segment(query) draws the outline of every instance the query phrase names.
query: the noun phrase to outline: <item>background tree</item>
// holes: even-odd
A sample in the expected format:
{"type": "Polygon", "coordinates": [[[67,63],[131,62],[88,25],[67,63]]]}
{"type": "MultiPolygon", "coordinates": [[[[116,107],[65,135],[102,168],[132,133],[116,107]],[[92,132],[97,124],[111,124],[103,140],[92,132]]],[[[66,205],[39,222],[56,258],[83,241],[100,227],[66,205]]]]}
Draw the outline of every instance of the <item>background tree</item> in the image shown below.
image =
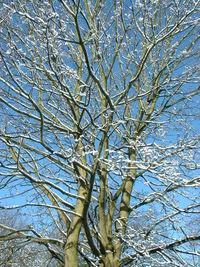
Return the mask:
{"type": "Polygon", "coordinates": [[[1,126],[0,130],[1,142],[0,164],[1,208],[12,209],[20,209],[33,217],[31,229],[8,229],[8,233],[0,237],[1,242],[18,238],[44,245],[59,264],[68,267],[74,267],[80,265],[115,267],[128,265],[135,266],[193,266],[191,260],[199,256],[199,251],[194,246],[200,238],[199,231],[192,233],[187,225],[193,214],[200,213],[199,190],[200,183],[199,166],[199,75],[199,4],[199,0],[175,1],[144,0],[132,1],[52,0],[36,1],[9,0],[2,2],[1,8],[0,87],[1,126]],[[37,222],[42,216],[44,225],[54,225],[52,233],[43,230],[37,222]]]}
{"type": "Polygon", "coordinates": [[[26,224],[26,215],[21,215],[17,210],[16,212],[12,211],[0,211],[0,234],[2,238],[6,236],[7,240],[6,243],[4,240],[0,241],[0,266],[5,267],[9,267],[18,266],[22,267],[29,266],[36,266],[40,267],[49,266],[53,267],[56,266],[60,266],[59,263],[52,255],[48,250],[48,248],[41,244],[32,242],[27,239],[23,238],[22,231],[28,236],[33,227],[26,224]]]}

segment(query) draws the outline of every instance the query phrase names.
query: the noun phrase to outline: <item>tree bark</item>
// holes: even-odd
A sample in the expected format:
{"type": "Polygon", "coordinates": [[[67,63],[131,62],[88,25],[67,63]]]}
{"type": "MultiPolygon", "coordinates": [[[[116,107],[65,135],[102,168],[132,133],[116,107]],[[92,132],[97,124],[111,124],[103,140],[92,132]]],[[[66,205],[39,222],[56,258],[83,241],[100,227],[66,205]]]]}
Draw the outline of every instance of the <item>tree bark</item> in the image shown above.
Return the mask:
{"type": "Polygon", "coordinates": [[[71,226],[68,232],[68,236],[64,251],[65,255],[65,267],[78,267],[78,242],[81,226],[82,225],[81,218],[77,216],[74,216],[73,220],[72,218],[71,226]]]}
{"type": "Polygon", "coordinates": [[[102,262],[100,263],[99,267],[119,267],[119,259],[115,258],[115,257],[111,251],[110,253],[108,253],[102,258],[102,262]]]}

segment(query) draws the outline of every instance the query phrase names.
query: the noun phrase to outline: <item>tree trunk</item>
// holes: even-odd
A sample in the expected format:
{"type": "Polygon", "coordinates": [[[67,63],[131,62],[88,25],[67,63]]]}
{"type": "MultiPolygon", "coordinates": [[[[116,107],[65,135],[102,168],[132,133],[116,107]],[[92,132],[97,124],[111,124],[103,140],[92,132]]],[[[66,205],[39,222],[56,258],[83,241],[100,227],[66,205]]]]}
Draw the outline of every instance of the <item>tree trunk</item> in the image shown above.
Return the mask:
{"type": "MultiPolygon", "coordinates": [[[[69,230],[68,229],[68,234],[64,252],[65,254],[65,267],[78,267],[78,246],[79,236],[82,224],[82,217],[84,206],[84,202],[82,199],[78,199],[76,205],[75,210],[76,214],[73,215],[69,230]]],[[[79,191],[79,195],[84,198],[85,194],[85,189],[82,187],[80,187],[79,191]]]]}
{"type": "Polygon", "coordinates": [[[78,267],[78,240],[81,227],[81,218],[76,216],[72,222],[72,225],[69,231],[69,232],[66,245],[65,246],[65,267],[78,267]]]}
{"type": "Polygon", "coordinates": [[[66,244],[65,253],[65,265],[63,266],[68,267],[78,267],[78,257],[77,244],[76,244],[73,242],[66,244]]]}
{"type": "Polygon", "coordinates": [[[100,267],[119,267],[119,259],[114,256],[112,252],[109,252],[111,253],[107,253],[103,258],[102,256],[102,261],[99,266],[100,267]]]}

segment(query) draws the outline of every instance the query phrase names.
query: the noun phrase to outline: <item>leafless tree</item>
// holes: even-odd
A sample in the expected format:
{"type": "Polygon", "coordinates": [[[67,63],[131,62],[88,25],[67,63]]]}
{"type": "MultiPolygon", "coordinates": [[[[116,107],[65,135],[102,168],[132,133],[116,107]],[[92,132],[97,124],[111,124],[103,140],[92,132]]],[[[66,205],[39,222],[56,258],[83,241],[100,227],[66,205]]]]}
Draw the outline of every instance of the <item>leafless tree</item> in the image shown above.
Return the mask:
{"type": "Polygon", "coordinates": [[[200,187],[199,112],[200,99],[199,74],[199,0],[172,0],[168,1],[152,0],[105,1],[101,0],[33,0],[3,0],[0,10],[0,65],[1,69],[0,78],[0,186],[1,190],[0,209],[19,209],[28,214],[34,223],[31,227],[13,229],[5,224],[0,225],[8,233],[0,236],[0,241],[11,242],[17,239],[44,245],[61,266],[74,267],[83,265],[104,267],[133,266],[193,266],[200,253],[196,245],[200,238],[199,231],[191,232],[188,222],[200,212],[199,191],[200,187]],[[54,225],[55,232],[50,233],[38,226],[42,215],[44,225],[54,225]]]}
{"type": "MultiPolygon", "coordinates": [[[[24,267],[28,266],[33,267],[37,266],[38,267],[42,267],[46,266],[53,267],[61,266],[58,261],[48,249],[49,248],[39,243],[34,243],[21,237],[21,232],[27,233],[31,231],[32,228],[33,227],[27,224],[28,219],[27,217],[25,221],[25,216],[21,214],[17,211],[9,210],[10,211],[5,210],[1,210],[0,215],[0,235],[2,239],[0,242],[0,267],[12,267],[16,266],[24,267]],[[11,240],[8,239],[10,234],[15,235],[15,239],[11,238],[11,240]],[[3,237],[6,237],[6,242],[3,237]]],[[[43,223],[41,220],[39,227],[44,230],[43,223]]],[[[49,227],[49,232],[51,230],[49,227]]]]}

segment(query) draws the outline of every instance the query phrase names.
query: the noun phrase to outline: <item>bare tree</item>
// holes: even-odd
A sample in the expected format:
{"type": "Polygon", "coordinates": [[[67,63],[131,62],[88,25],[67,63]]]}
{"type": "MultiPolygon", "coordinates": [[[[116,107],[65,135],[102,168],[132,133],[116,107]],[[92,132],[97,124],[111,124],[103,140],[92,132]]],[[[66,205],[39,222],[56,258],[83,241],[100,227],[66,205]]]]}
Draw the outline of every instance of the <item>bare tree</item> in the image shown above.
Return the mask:
{"type": "Polygon", "coordinates": [[[191,259],[196,259],[200,254],[195,245],[200,239],[199,231],[191,233],[188,223],[200,210],[199,191],[200,183],[199,166],[199,92],[199,0],[172,0],[168,1],[152,0],[105,1],[101,0],[58,0],[52,1],[4,0],[1,5],[0,60],[1,71],[0,78],[0,136],[1,140],[0,167],[1,209],[21,209],[33,217],[34,226],[14,230],[1,223],[1,228],[7,230],[7,234],[0,237],[0,241],[13,241],[17,238],[26,241],[44,245],[61,266],[74,267],[83,265],[112,267],[127,266],[194,266],[191,259]],[[36,225],[42,215],[44,225],[53,225],[56,230],[50,233],[36,225]]]}
{"type": "MultiPolygon", "coordinates": [[[[27,233],[31,231],[32,226],[27,225],[27,217],[25,221],[25,216],[21,214],[17,211],[7,210],[1,210],[0,215],[0,234],[2,241],[0,241],[0,267],[11,267],[18,266],[23,267],[30,266],[30,267],[34,266],[42,267],[47,266],[51,267],[60,266],[58,261],[53,257],[52,253],[48,251],[47,247],[42,244],[38,243],[34,243],[21,237],[21,232],[27,233]],[[15,239],[11,238],[9,241],[9,234],[15,235],[15,239]],[[6,237],[6,241],[5,242],[4,237],[6,237]]],[[[44,229],[41,221],[40,228],[44,229]]]]}

